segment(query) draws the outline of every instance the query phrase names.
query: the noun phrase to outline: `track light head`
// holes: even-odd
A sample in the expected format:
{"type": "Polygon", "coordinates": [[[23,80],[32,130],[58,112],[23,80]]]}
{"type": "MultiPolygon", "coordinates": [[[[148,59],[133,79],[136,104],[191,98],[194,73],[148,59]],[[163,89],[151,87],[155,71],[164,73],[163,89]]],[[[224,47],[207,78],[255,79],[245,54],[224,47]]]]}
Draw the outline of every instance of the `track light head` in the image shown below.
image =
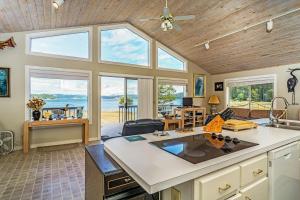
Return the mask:
{"type": "Polygon", "coordinates": [[[53,0],[52,5],[55,9],[57,9],[61,6],[63,5],[64,1],[65,0],[53,0]]]}
{"type": "Polygon", "coordinates": [[[204,44],[206,50],[208,50],[210,48],[209,41],[204,44]]]}
{"type": "Polygon", "coordinates": [[[272,19],[270,20],[266,23],[266,32],[269,33],[273,30],[273,28],[274,24],[272,19]]]}

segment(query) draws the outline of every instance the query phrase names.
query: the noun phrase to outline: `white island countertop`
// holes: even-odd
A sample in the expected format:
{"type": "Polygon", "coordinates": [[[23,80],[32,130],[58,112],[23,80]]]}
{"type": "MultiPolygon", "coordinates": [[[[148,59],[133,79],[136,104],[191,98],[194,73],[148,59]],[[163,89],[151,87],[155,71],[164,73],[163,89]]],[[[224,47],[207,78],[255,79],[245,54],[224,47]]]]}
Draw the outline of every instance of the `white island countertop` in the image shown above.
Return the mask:
{"type": "Polygon", "coordinates": [[[265,127],[257,127],[259,128],[238,132],[224,131],[221,133],[225,136],[236,137],[242,140],[250,142],[258,143],[259,145],[235,152],[197,164],[193,164],[167,152],[149,143],[149,142],[187,136],[188,135],[199,134],[203,133],[199,127],[194,134],[189,134],[186,133],[182,134],[171,131],[169,136],[161,137],[155,136],[152,134],[141,135],[147,139],[147,140],[132,142],[127,141],[125,138],[116,138],[109,140],[104,143],[105,151],[133,178],[149,193],[151,194],[171,187],[194,179],[209,173],[240,162],[284,145],[300,140],[300,131],[265,127]]]}

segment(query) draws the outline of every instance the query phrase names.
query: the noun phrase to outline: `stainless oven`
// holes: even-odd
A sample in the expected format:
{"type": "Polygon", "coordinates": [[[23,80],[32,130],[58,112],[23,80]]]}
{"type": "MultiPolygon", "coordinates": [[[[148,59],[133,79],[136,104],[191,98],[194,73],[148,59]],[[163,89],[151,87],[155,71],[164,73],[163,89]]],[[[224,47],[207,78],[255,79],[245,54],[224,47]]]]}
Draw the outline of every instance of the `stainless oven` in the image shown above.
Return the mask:
{"type": "Polygon", "coordinates": [[[85,160],[85,179],[86,185],[85,199],[88,200],[152,200],[159,200],[159,194],[148,194],[143,188],[139,186],[135,180],[131,177],[104,151],[103,144],[97,144],[99,145],[88,146],[86,147],[85,160]]]}

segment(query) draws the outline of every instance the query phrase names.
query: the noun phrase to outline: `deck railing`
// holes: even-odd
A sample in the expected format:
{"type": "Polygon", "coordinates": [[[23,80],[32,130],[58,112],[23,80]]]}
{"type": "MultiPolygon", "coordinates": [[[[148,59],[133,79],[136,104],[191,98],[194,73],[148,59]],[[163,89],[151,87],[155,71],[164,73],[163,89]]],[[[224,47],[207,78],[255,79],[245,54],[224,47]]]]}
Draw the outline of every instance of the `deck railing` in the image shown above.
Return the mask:
{"type": "Polygon", "coordinates": [[[124,105],[119,105],[119,123],[122,123],[126,121],[135,120],[138,118],[138,106],[136,105],[131,105],[127,106],[127,107],[126,109],[124,105]]]}
{"type": "Polygon", "coordinates": [[[174,109],[181,106],[182,105],[175,105],[171,104],[169,105],[158,105],[158,114],[165,115],[172,114],[174,109]]]}

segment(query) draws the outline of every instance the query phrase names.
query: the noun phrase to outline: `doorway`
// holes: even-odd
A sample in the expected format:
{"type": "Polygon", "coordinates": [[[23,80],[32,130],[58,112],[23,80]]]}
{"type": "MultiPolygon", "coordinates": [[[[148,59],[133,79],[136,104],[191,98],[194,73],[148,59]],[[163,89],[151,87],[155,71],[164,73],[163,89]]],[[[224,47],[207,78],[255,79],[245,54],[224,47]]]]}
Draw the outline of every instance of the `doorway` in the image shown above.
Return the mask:
{"type": "Polygon", "coordinates": [[[101,76],[101,134],[101,138],[107,138],[119,136],[122,134],[122,130],[124,122],[132,120],[136,120],[138,117],[138,79],[132,78],[119,77],[105,76],[101,76]]]}

